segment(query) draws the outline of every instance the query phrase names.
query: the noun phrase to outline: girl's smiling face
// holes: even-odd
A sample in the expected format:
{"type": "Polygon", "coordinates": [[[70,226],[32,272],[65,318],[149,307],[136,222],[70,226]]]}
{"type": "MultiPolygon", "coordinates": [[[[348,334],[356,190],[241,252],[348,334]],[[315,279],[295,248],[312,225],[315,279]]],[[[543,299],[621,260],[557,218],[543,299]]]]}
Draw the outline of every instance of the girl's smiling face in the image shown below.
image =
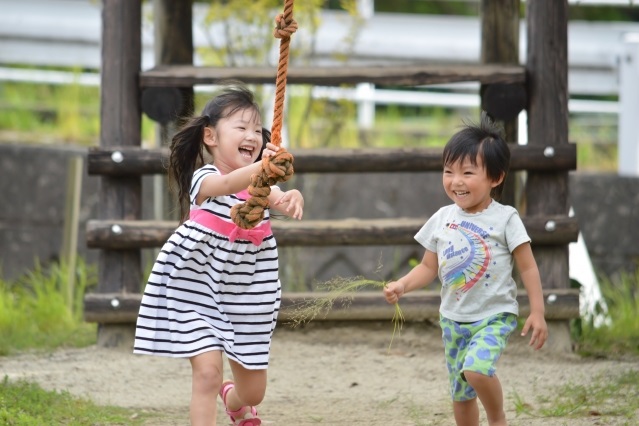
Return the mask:
{"type": "Polygon", "coordinates": [[[220,119],[215,127],[206,127],[204,137],[204,141],[213,157],[215,165],[225,174],[237,169],[251,164],[256,161],[262,147],[262,124],[258,113],[252,109],[240,109],[225,117],[220,119]]]}
{"type": "Polygon", "coordinates": [[[475,165],[468,156],[459,161],[445,165],[443,173],[443,185],[446,193],[451,200],[458,206],[468,213],[479,213],[489,206],[492,200],[491,195],[491,190],[500,184],[505,176],[503,176],[497,181],[488,178],[481,156],[477,156],[475,165]]]}

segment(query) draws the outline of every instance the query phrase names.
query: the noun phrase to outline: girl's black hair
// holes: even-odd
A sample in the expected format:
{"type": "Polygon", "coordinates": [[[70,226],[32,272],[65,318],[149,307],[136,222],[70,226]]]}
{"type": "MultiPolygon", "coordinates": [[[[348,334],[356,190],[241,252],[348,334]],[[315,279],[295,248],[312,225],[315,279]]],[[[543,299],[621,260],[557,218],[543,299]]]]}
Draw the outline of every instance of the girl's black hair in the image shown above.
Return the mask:
{"type": "Polygon", "coordinates": [[[453,135],[446,145],[443,152],[443,165],[446,166],[468,158],[473,165],[477,165],[477,157],[481,156],[488,178],[497,182],[503,175],[504,179],[501,184],[491,190],[491,196],[496,199],[500,198],[509,168],[510,156],[510,150],[502,135],[502,129],[492,121],[486,112],[482,111],[479,124],[468,123],[459,131],[453,135]]]}
{"type": "Polygon", "coordinates": [[[265,148],[266,148],[266,144],[270,142],[271,140],[271,131],[263,127],[262,130],[262,146],[260,150],[260,152],[256,160],[256,162],[261,160],[262,158],[262,154],[265,148]]]}
{"type": "MultiPolygon", "coordinates": [[[[188,119],[181,129],[174,135],[170,146],[169,169],[169,176],[171,183],[176,190],[180,207],[180,213],[181,221],[188,219],[190,208],[190,190],[192,177],[196,169],[204,164],[203,149],[204,129],[208,126],[215,127],[220,119],[227,117],[239,110],[252,109],[256,115],[260,115],[260,108],[252,92],[241,83],[237,82],[228,82],[226,87],[221,90],[218,95],[211,99],[203,109],[201,115],[188,119]]],[[[266,143],[266,133],[263,131],[263,149],[266,143]]]]}

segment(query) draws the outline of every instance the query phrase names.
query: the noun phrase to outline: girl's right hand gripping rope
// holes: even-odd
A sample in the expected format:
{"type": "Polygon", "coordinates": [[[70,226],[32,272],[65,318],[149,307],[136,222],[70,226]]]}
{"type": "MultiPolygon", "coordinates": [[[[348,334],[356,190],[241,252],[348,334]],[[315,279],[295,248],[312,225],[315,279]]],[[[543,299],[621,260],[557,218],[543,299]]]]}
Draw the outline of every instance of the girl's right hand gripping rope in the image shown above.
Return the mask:
{"type": "Polygon", "coordinates": [[[271,191],[270,186],[280,182],[285,182],[294,174],[293,161],[293,156],[285,148],[280,147],[276,154],[272,156],[262,158],[262,169],[260,173],[251,176],[251,182],[247,192],[252,196],[245,202],[234,206],[231,210],[231,217],[234,223],[239,227],[243,229],[252,229],[264,219],[264,209],[269,207],[268,197],[271,191]]]}

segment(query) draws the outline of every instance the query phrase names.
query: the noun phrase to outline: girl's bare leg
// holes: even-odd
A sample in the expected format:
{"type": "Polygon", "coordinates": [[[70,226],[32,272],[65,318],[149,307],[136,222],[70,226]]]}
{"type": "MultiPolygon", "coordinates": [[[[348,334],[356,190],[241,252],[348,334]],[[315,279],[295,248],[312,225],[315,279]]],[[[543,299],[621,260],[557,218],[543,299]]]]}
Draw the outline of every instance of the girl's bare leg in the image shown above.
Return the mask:
{"type": "Polygon", "coordinates": [[[453,408],[455,420],[457,426],[479,426],[479,411],[477,402],[477,398],[465,401],[453,401],[453,408]]]}
{"type": "Polygon", "coordinates": [[[491,377],[481,374],[465,370],[464,375],[469,384],[474,388],[486,412],[488,422],[489,426],[507,426],[506,416],[504,411],[503,394],[500,382],[496,376],[491,377]]]}
{"type": "Polygon", "coordinates": [[[222,355],[221,351],[210,351],[190,358],[192,369],[192,391],[190,407],[190,414],[191,426],[215,426],[217,414],[217,396],[220,390],[223,379],[223,372],[222,355]]]}
{"type": "Polygon", "coordinates": [[[235,387],[228,392],[226,398],[227,408],[233,411],[239,409],[244,406],[256,406],[261,403],[265,395],[267,380],[267,370],[250,370],[243,367],[235,361],[228,360],[233,374],[233,379],[235,387]]]}

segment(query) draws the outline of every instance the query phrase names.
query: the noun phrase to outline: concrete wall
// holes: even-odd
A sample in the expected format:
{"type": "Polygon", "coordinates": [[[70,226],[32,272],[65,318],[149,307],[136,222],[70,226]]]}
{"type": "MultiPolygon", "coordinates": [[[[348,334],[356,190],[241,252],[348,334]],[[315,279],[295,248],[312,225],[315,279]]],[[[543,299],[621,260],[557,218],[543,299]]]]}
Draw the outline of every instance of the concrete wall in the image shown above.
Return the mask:
{"type": "Polygon", "coordinates": [[[621,177],[615,174],[595,174],[573,173],[570,177],[570,199],[579,223],[579,227],[585,241],[596,272],[609,277],[617,277],[621,271],[635,273],[639,267],[639,246],[638,242],[639,234],[639,177],[621,177]]]}
{"type": "MultiPolygon", "coordinates": [[[[63,236],[65,205],[66,175],[69,159],[75,155],[86,156],[86,150],[78,148],[46,148],[23,145],[0,145],[0,257],[2,264],[2,274],[4,278],[14,278],[33,267],[36,258],[43,263],[55,260],[59,257],[63,236]]],[[[93,209],[97,201],[97,178],[84,179],[81,214],[83,222],[94,213],[93,209]]],[[[84,226],[80,230],[80,244],[82,255],[86,254],[84,239],[84,226]]]]}
{"type": "MultiPolygon", "coordinates": [[[[63,236],[67,171],[70,157],[79,155],[86,159],[87,150],[81,148],[37,147],[25,145],[0,144],[0,258],[3,278],[10,279],[30,270],[36,258],[44,263],[58,259],[63,236]]],[[[442,190],[440,173],[409,174],[405,173],[371,174],[351,174],[329,175],[316,174],[296,175],[290,183],[304,192],[306,200],[305,219],[336,219],[354,217],[368,218],[427,217],[449,201],[442,190]]],[[[639,178],[623,178],[613,175],[572,173],[570,180],[571,200],[596,271],[610,276],[623,270],[634,272],[639,266],[639,226],[639,178]]],[[[336,277],[351,277],[362,275],[372,279],[385,280],[394,277],[410,269],[410,259],[421,259],[423,250],[417,244],[406,246],[282,248],[281,255],[284,287],[300,290],[311,288],[317,283],[336,277]]],[[[97,259],[97,251],[86,247],[84,230],[88,219],[97,217],[99,177],[86,175],[86,162],[82,188],[81,217],[78,252],[91,263],[97,259]]],[[[151,218],[152,185],[150,176],[143,179],[144,200],[143,218],[151,218]]],[[[144,262],[152,262],[153,250],[145,250],[144,262]]]]}
{"type": "MultiPolygon", "coordinates": [[[[37,260],[42,264],[58,260],[60,256],[63,237],[67,180],[70,159],[77,155],[83,158],[84,171],[82,177],[82,186],[78,249],[79,254],[89,262],[97,262],[97,251],[86,248],[85,237],[86,220],[97,217],[98,202],[99,176],[88,176],[86,168],[87,149],[76,147],[57,147],[4,144],[0,144],[0,278],[13,279],[31,270],[37,260]]],[[[150,178],[143,179],[145,197],[150,201],[152,188],[150,178]]],[[[145,206],[143,214],[148,218],[151,210],[145,206]]]]}

